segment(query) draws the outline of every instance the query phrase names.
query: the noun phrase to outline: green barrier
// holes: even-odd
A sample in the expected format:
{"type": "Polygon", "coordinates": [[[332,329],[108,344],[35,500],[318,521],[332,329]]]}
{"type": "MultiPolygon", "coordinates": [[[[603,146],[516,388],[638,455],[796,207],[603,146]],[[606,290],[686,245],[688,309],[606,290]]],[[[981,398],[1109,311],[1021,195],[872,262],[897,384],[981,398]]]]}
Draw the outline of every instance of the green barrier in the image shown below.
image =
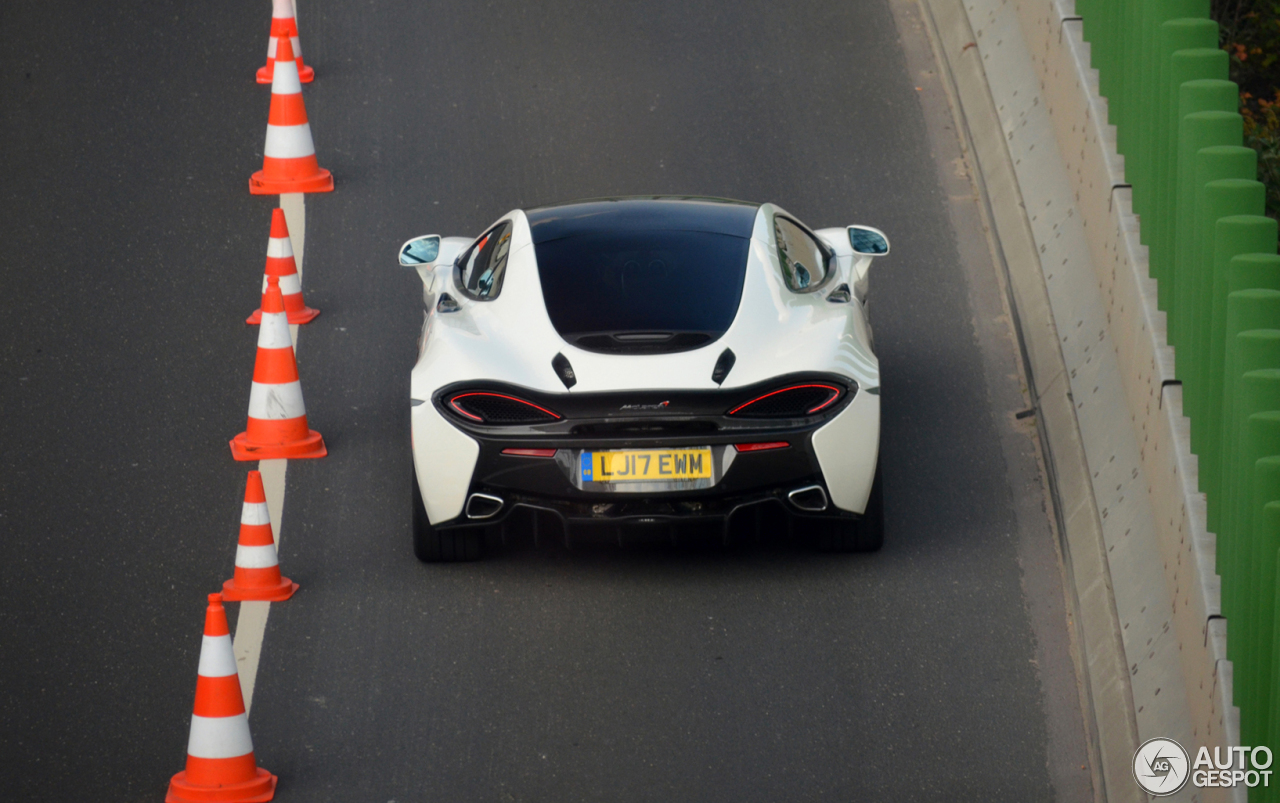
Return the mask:
{"type": "Polygon", "coordinates": [[[1251,290],[1280,291],[1280,258],[1263,254],[1248,254],[1232,258],[1228,264],[1223,321],[1222,327],[1221,396],[1217,401],[1220,423],[1214,442],[1216,446],[1216,482],[1206,485],[1208,522],[1207,530],[1220,533],[1222,525],[1220,515],[1227,506],[1228,494],[1224,484],[1229,449],[1232,443],[1230,433],[1235,432],[1240,423],[1234,416],[1233,400],[1238,392],[1238,377],[1246,371],[1280,366],[1280,360],[1272,362],[1240,361],[1236,355],[1236,350],[1248,346],[1240,333],[1252,330],[1280,329],[1280,298],[1266,293],[1242,293],[1251,290]]]}
{"type": "MultiPolygon", "coordinates": [[[[1178,172],[1181,124],[1187,115],[1210,111],[1224,111],[1234,113],[1239,92],[1234,83],[1217,78],[1196,78],[1178,83],[1179,79],[1208,70],[1215,72],[1220,66],[1220,59],[1190,58],[1190,54],[1211,53],[1207,50],[1180,50],[1169,59],[1169,76],[1165,83],[1169,125],[1161,139],[1161,162],[1157,170],[1156,181],[1160,183],[1160,194],[1164,202],[1161,213],[1149,222],[1156,231],[1155,248],[1151,253],[1151,263],[1156,266],[1159,281],[1169,283],[1169,289],[1160,288],[1160,309],[1167,311],[1172,304],[1172,291],[1174,279],[1174,224],[1178,218],[1178,172]]],[[[1201,149],[1188,150],[1188,159],[1201,149]]]]}
{"type": "Polygon", "coordinates": [[[1225,375],[1232,378],[1223,402],[1224,410],[1222,473],[1216,495],[1217,525],[1212,531],[1218,534],[1218,571],[1223,577],[1222,605],[1225,611],[1228,606],[1227,578],[1230,573],[1232,544],[1231,537],[1237,530],[1233,517],[1236,486],[1231,483],[1238,460],[1240,435],[1249,415],[1258,412],[1259,408],[1247,409],[1243,401],[1245,389],[1244,375],[1257,370],[1280,367],[1280,361],[1276,361],[1275,344],[1267,332],[1280,330],[1280,290],[1266,289],[1251,289],[1231,293],[1228,300],[1227,326],[1231,336],[1227,341],[1225,375]]]}
{"type": "MultiPolygon", "coordinates": [[[[1237,256],[1255,253],[1275,253],[1277,242],[1277,225],[1275,220],[1261,216],[1233,216],[1220,219],[1215,227],[1211,301],[1211,321],[1207,331],[1209,358],[1206,362],[1203,383],[1205,393],[1202,403],[1205,413],[1200,428],[1205,435],[1205,449],[1200,462],[1202,476],[1207,471],[1210,475],[1208,484],[1202,483],[1210,495],[1208,502],[1211,509],[1216,512],[1220,504],[1221,435],[1223,415],[1224,353],[1227,335],[1226,308],[1231,260],[1237,256]]],[[[1209,530],[1216,531],[1216,514],[1209,515],[1209,530]]],[[[1279,321],[1272,325],[1280,326],[1279,321]]]]}
{"type": "Polygon", "coordinates": [[[1241,740],[1243,744],[1263,744],[1271,729],[1273,648],[1270,637],[1275,628],[1275,605],[1276,555],[1280,550],[1280,497],[1280,456],[1270,456],[1257,461],[1255,471],[1255,526],[1252,545],[1253,583],[1246,614],[1248,621],[1246,626],[1238,627],[1236,621],[1228,622],[1228,639],[1243,639],[1244,646],[1236,652],[1242,657],[1233,674],[1235,700],[1248,701],[1241,709],[1241,740]]]}
{"type": "Polygon", "coordinates": [[[1094,7],[1093,16],[1083,15],[1083,36],[1091,45],[1091,65],[1099,71],[1099,94],[1108,99],[1112,96],[1113,89],[1111,77],[1113,73],[1111,62],[1114,47],[1113,40],[1114,19],[1117,3],[1113,0],[1089,0],[1094,7]]]}
{"type": "MultiPolygon", "coordinates": [[[[1222,609],[1230,621],[1241,612],[1241,589],[1249,552],[1244,546],[1252,529],[1252,479],[1254,464],[1263,457],[1280,454],[1280,371],[1272,368],[1250,371],[1242,376],[1238,413],[1244,425],[1235,434],[1234,465],[1230,475],[1233,508],[1218,537],[1225,540],[1225,565],[1219,570],[1223,577],[1222,609]]],[[[1229,654],[1234,655],[1237,648],[1229,644],[1229,654]]]]}
{"type": "MultiPolygon", "coordinates": [[[[1174,54],[1182,50],[1198,49],[1209,50],[1216,48],[1218,41],[1218,25],[1207,19],[1176,19],[1163,23],[1159,28],[1156,54],[1157,68],[1152,93],[1155,100],[1155,124],[1151,128],[1151,136],[1145,140],[1151,153],[1152,165],[1147,178],[1152,184],[1151,200],[1155,216],[1144,222],[1143,229],[1149,232],[1151,276],[1159,281],[1169,272],[1163,269],[1169,256],[1164,247],[1165,220],[1174,212],[1173,195],[1170,185],[1178,122],[1179,89],[1183,83],[1203,77],[1199,75],[1186,76],[1186,69],[1180,70],[1180,81],[1174,83],[1172,63],[1174,54]]],[[[1216,103],[1193,109],[1198,111],[1223,109],[1216,103]]],[[[1197,61],[1183,59],[1182,67],[1195,66],[1197,61]]],[[[1210,71],[1215,67],[1211,58],[1206,63],[1210,71]]],[[[1159,309],[1168,309],[1161,300],[1159,309]]],[[[1166,295],[1160,291],[1160,300],[1166,295]]],[[[1235,110],[1229,106],[1223,110],[1235,110]]]]}
{"type": "MultiPolygon", "coordinates": [[[[1169,343],[1180,349],[1184,339],[1183,323],[1191,287],[1184,274],[1191,267],[1192,235],[1196,196],[1196,154],[1204,148],[1219,146],[1240,146],[1243,141],[1243,119],[1238,113],[1222,111],[1199,111],[1180,117],[1174,177],[1176,208],[1167,233],[1168,252],[1172,257],[1172,292],[1167,323],[1169,343]]],[[[1188,94],[1190,88],[1184,85],[1180,100],[1190,101],[1188,94]]],[[[1181,379],[1182,361],[1179,354],[1178,369],[1181,379]]]]}
{"type": "MultiPolygon", "coordinates": [[[[1268,605],[1263,605],[1264,589],[1271,589],[1275,579],[1273,564],[1265,572],[1256,564],[1268,562],[1263,558],[1280,550],[1280,527],[1268,526],[1274,523],[1264,515],[1266,504],[1280,500],[1280,453],[1259,459],[1254,466],[1251,497],[1252,525],[1246,537],[1241,542],[1245,552],[1244,574],[1241,578],[1240,610],[1234,620],[1228,623],[1229,637],[1238,640],[1237,653],[1240,659],[1233,677],[1236,686],[1233,698],[1250,703],[1242,708],[1241,724],[1242,744],[1258,744],[1260,736],[1267,732],[1265,712],[1269,701],[1269,690],[1263,678],[1261,658],[1264,651],[1258,639],[1259,632],[1271,632],[1274,625],[1268,605]]],[[[1280,411],[1274,411],[1269,415],[1280,416],[1280,411]]],[[[1269,656],[1266,668],[1269,677],[1269,656]]]]}
{"type": "MultiPolygon", "coordinates": [[[[1142,10],[1143,17],[1138,33],[1140,39],[1136,77],[1131,100],[1134,109],[1135,139],[1133,170],[1126,163],[1126,178],[1132,186],[1133,209],[1140,214],[1151,215],[1151,202],[1156,200],[1153,172],[1156,158],[1153,141],[1164,120],[1158,111],[1160,93],[1156,87],[1164,87],[1157,83],[1160,62],[1170,58],[1177,48],[1162,52],[1162,26],[1171,20],[1187,18],[1207,18],[1209,14],[1209,0],[1166,0],[1160,3],[1144,3],[1142,10]]],[[[1142,242],[1150,244],[1154,232],[1142,227],[1139,232],[1142,242]]]]}
{"type": "MultiPolygon", "coordinates": [[[[1268,719],[1269,727],[1269,738],[1266,745],[1280,745],[1280,660],[1276,660],[1271,667],[1269,703],[1270,707],[1268,719]]],[[[1273,629],[1270,635],[1269,644],[1280,643],[1280,617],[1275,614],[1276,609],[1280,609],[1280,584],[1272,594],[1273,606],[1273,629]]],[[[1264,509],[1264,514],[1269,521],[1273,517],[1280,517],[1280,503],[1269,503],[1264,509]]],[[[1276,800],[1276,776],[1273,774],[1271,787],[1272,793],[1271,799],[1276,800]]],[[[1280,551],[1270,557],[1270,561],[1275,565],[1280,564],[1280,551]]],[[[1275,576],[1280,576],[1279,570],[1275,576]]]]}
{"type": "Polygon", "coordinates": [[[1112,92],[1108,96],[1111,108],[1111,122],[1116,126],[1117,152],[1124,155],[1122,142],[1126,142],[1125,109],[1127,83],[1130,75],[1128,61],[1133,51],[1131,35],[1135,22],[1133,18],[1134,6],[1137,0],[1116,0],[1117,7],[1114,13],[1114,23],[1111,29],[1112,39],[1107,68],[1112,80],[1112,92]]]}
{"type": "MultiPolygon", "coordinates": [[[[1203,425],[1196,426],[1204,411],[1202,402],[1206,395],[1205,381],[1207,374],[1209,324],[1212,314],[1211,299],[1214,237],[1217,219],[1230,216],[1255,214],[1264,211],[1265,187],[1260,182],[1238,179],[1209,180],[1197,188],[1190,258],[1185,261],[1188,266],[1186,273],[1187,303],[1181,312],[1184,337],[1179,347],[1178,362],[1187,361],[1183,379],[1185,404],[1193,421],[1191,429],[1191,450],[1198,455],[1204,454],[1205,431],[1203,425]]],[[[1197,181],[1206,174],[1197,173],[1197,181]]]]}

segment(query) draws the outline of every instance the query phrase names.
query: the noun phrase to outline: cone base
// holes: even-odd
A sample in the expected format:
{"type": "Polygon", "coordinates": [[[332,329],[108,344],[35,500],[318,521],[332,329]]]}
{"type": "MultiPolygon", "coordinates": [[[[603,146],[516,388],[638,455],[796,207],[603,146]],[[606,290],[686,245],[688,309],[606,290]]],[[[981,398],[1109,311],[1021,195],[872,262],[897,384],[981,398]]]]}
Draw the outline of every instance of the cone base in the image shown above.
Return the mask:
{"type": "MultiPolygon", "coordinates": [[[[271,84],[273,81],[273,71],[267,66],[258,69],[256,76],[256,82],[260,84],[271,84]]],[[[308,65],[304,65],[299,71],[299,79],[301,83],[311,83],[314,79],[314,69],[308,65]]]]}
{"type": "Polygon", "coordinates": [[[279,179],[266,177],[263,171],[254,172],[249,181],[249,185],[251,194],[260,195],[272,195],[290,193],[326,192],[334,190],[334,182],[331,173],[326,169],[321,168],[317,174],[300,178],[285,178],[279,179]]]}
{"type": "Polygon", "coordinates": [[[230,443],[233,458],[238,461],[253,461],[265,459],[293,459],[320,458],[328,455],[321,434],[310,429],[306,438],[288,443],[257,443],[249,441],[246,432],[239,433],[230,443]]]}
{"type": "Polygon", "coordinates": [[[256,778],[244,782],[214,786],[197,785],[187,781],[185,770],[173,776],[164,803],[264,803],[273,799],[278,777],[258,766],[256,778]]]}
{"type": "Polygon", "coordinates": [[[292,582],[288,577],[282,577],[279,585],[262,588],[246,587],[248,588],[236,587],[234,578],[224,581],[222,595],[225,601],[260,601],[277,602],[289,600],[299,587],[299,584],[292,582]]]}
{"type": "MultiPolygon", "coordinates": [[[[320,314],[319,310],[307,307],[305,307],[301,310],[297,311],[287,311],[287,322],[291,325],[302,325],[310,322],[320,314]]],[[[262,312],[260,308],[252,313],[246,320],[246,324],[251,325],[260,325],[262,312]]]]}

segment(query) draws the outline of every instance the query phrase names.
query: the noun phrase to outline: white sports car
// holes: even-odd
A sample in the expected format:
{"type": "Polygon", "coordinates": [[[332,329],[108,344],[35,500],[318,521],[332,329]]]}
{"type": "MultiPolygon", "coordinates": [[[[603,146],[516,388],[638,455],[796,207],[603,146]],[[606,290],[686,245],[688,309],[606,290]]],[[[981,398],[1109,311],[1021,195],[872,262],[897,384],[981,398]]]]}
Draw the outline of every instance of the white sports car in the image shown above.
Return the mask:
{"type": "Polygon", "coordinates": [[[535,533],[552,525],[565,540],[596,533],[615,537],[647,530],[668,537],[708,528],[721,537],[802,522],[826,550],[877,550],[883,537],[879,481],[880,381],[866,310],[869,267],[890,249],[883,232],[862,225],[812,231],[777,206],[698,197],[603,198],[509,212],[476,239],[431,235],[411,239],[401,247],[399,264],[417,269],[424,285],[425,320],[411,377],[414,552],[424,561],[470,560],[483,556],[485,527],[517,517],[535,533]]]}

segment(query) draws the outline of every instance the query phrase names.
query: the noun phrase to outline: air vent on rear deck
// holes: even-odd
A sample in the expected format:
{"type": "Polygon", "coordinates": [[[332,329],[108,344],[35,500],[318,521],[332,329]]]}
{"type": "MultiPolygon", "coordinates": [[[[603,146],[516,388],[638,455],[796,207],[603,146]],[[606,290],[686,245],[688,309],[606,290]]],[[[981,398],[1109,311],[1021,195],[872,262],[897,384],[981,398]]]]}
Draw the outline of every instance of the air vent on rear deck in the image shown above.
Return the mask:
{"type": "Polygon", "coordinates": [[[572,339],[574,344],[587,351],[615,354],[651,354],[681,352],[700,347],[714,339],[711,334],[703,332],[616,332],[614,333],[593,333],[580,335],[572,339]]]}

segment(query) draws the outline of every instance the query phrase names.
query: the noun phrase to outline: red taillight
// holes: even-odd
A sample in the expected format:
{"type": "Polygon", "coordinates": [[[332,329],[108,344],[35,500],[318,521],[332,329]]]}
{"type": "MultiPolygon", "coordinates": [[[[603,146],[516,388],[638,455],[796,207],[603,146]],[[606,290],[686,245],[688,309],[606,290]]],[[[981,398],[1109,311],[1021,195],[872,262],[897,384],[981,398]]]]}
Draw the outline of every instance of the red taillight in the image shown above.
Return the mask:
{"type": "Polygon", "coordinates": [[[557,451],[556,449],[520,448],[507,448],[502,450],[502,454],[506,455],[543,458],[551,458],[555,456],[557,451]]]}
{"type": "Polygon", "coordinates": [[[737,452],[753,452],[788,448],[790,444],[787,442],[758,442],[752,443],[735,444],[734,447],[737,452]]]}
{"type": "Polygon", "coordinates": [[[448,404],[453,411],[471,420],[489,424],[506,424],[535,423],[559,420],[561,415],[526,400],[505,394],[486,391],[468,391],[450,397],[448,404]]]}
{"type": "Polygon", "coordinates": [[[775,390],[752,399],[729,410],[726,415],[739,415],[751,417],[800,417],[816,413],[832,405],[841,395],[841,387],[820,383],[808,383],[790,386],[775,390]]]}

